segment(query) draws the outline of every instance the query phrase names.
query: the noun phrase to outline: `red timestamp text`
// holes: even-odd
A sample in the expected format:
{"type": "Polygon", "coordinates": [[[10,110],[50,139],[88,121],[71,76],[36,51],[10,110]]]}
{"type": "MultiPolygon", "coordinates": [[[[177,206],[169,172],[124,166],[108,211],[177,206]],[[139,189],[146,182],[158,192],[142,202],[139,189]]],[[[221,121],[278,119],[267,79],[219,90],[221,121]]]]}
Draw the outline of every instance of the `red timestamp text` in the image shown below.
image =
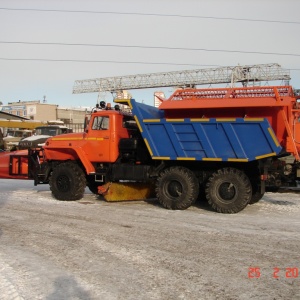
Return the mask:
{"type": "MultiPolygon", "coordinates": [[[[273,278],[277,279],[282,278],[300,278],[299,269],[298,267],[290,267],[282,268],[274,267],[272,273],[270,274],[273,278]]],[[[248,278],[252,279],[256,278],[260,278],[262,276],[263,272],[260,267],[249,267],[248,270],[248,278]]]]}

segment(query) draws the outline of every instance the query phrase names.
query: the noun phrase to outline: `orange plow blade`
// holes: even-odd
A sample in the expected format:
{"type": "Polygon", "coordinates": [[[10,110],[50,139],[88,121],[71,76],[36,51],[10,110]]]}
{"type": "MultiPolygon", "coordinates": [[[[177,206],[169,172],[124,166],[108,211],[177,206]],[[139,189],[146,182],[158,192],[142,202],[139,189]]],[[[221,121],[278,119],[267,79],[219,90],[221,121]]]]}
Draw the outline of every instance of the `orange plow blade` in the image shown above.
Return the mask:
{"type": "Polygon", "coordinates": [[[19,150],[21,151],[7,152],[1,152],[0,155],[0,178],[9,179],[28,179],[28,151],[26,150],[19,150]]]}

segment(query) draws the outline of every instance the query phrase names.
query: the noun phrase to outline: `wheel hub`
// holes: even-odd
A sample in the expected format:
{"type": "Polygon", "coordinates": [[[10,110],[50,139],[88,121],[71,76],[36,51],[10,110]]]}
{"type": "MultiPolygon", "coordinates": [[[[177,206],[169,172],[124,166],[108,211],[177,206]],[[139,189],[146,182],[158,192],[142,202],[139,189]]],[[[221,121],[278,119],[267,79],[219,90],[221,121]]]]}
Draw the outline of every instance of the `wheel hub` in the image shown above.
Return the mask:
{"type": "Polygon", "coordinates": [[[70,182],[68,176],[64,175],[62,175],[57,178],[57,185],[58,189],[62,192],[67,192],[70,188],[70,182]]]}
{"type": "Polygon", "coordinates": [[[167,191],[168,192],[170,196],[175,197],[180,197],[183,191],[182,186],[180,182],[175,180],[173,180],[168,184],[167,191]]]}
{"type": "Polygon", "coordinates": [[[231,200],[235,197],[236,193],[235,185],[229,182],[225,182],[221,184],[220,185],[218,191],[218,192],[220,196],[223,200],[231,200]]]}

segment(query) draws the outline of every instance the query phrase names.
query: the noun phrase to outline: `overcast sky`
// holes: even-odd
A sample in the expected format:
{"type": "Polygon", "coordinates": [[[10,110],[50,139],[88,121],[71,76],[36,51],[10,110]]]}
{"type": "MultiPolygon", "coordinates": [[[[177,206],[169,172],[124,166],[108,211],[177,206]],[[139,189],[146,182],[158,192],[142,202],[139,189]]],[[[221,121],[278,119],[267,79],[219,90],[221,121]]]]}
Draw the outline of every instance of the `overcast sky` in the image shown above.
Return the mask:
{"type": "MultiPolygon", "coordinates": [[[[0,100],[4,103],[21,100],[42,100],[45,95],[47,102],[64,107],[93,106],[97,100],[97,93],[72,95],[74,80],[147,73],[194,69],[217,66],[227,66],[278,63],[284,68],[291,69],[291,84],[296,88],[300,88],[300,22],[299,18],[300,8],[300,0],[140,0],[0,0],[0,73],[1,77],[0,100]],[[150,49],[146,47],[187,48],[182,50],[162,49],[150,49]],[[58,44],[93,44],[89,46],[57,45],[58,44]],[[141,46],[134,48],[126,48],[121,46],[141,46]],[[207,50],[188,50],[188,48],[205,49],[207,50]],[[54,43],[45,45],[33,43],[54,43]]],[[[130,91],[135,99],[153,104],[153,90],[130,91]]],[[[107,95],[106,100],[112,101],[111,95],[107,95]]],[[[165,89],[167,93],[173,90],[165,89]]]]}

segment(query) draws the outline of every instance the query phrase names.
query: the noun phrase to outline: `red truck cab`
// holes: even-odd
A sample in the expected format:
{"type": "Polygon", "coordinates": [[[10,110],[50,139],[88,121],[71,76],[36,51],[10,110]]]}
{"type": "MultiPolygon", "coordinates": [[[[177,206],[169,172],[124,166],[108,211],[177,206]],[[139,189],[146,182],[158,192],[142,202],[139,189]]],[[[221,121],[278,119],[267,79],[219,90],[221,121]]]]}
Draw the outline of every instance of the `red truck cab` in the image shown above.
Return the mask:
{"type": "Polygon", "coordinates": [[[115,110],[100,110],[102,111],[93,112],[84,133],[74,133],[57,136],[48,139],[44,147],[44,151],[46,160],[76,160],[80,158],[84,164],[88,174],[94,172],[91,164],[100,162],[101,163],[114,163],[117,159],[119,155],[119,143],[120,139],[130,137],[130,130],[126,125],[127,121],[133,120],[132,116],[124,114],[115,110]]]}

